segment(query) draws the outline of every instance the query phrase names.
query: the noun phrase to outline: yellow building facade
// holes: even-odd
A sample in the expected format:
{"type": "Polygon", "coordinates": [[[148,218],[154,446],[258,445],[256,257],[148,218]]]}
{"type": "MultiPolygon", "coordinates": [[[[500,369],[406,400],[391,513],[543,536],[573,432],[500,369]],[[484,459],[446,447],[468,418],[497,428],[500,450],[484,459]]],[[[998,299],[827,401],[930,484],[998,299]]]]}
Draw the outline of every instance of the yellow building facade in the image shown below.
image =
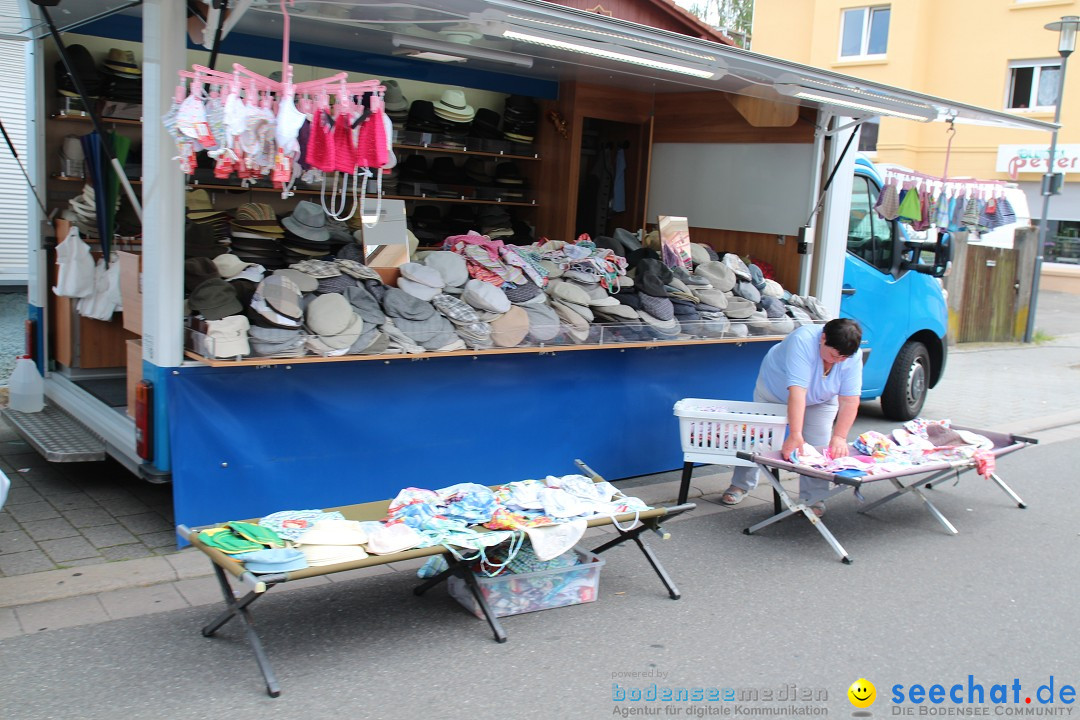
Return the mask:
{"type": "MultiPolygon", "coordinates": [[[[1053,122],[1061,59],[1058,53],[1059,34],[1043,26],[1064,16],[1080,15],[1080,0],[893,0],[884,3],[861,0],[755,0],[752,50],[837,72],[995,110],[1002,110],[1053,122]]],[[[1051,139],[1049,132],[998,129],[957,123],[947,159],[948,125],[882,117],[873,146],[873,128],[864,129],[863,148],[875,162],[899,164],[936,177],[948,176],[1017,182],[1027,195],[1032,216],[1038,218],[1042,207],[1040,184],[1051,139]]],[[[1080,53],[1073,54],[1067,67],[1058,143],[1059,171],[1065,172],[1063,193],[1052,198],[1050,212],[1052,234],[1080,226],[1080,53]]]]}

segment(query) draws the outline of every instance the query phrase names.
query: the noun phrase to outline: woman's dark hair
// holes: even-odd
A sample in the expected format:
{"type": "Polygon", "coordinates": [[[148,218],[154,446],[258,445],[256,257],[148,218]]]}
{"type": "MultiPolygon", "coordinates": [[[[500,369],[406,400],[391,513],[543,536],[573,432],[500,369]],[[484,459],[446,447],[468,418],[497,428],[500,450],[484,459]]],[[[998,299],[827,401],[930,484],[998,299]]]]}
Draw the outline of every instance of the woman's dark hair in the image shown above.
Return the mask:
{"type": "Polygon", "coordinates": [[[827,322],[823,329],[825,344],[844,356],[851,356],[860,349],[862,334],[860,325],[855,320],[847,318],[839,318],[827,322]]]}

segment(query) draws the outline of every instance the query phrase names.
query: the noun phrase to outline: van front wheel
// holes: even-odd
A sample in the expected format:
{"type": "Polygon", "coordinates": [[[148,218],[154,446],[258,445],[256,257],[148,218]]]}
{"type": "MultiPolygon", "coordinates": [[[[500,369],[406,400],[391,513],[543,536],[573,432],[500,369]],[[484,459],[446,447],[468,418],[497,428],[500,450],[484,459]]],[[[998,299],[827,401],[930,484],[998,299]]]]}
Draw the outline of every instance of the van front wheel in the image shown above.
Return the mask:
{"type": "Polygon", "coordinates": [[[926,348],[921,342],[909,341],[901,349],[892,368],[881,399],[883,413],[888,419],[903,421],[909,420],[917,416],[922,409],[928,390],[928,384],[930,373],[929,354],[926,348]]]}

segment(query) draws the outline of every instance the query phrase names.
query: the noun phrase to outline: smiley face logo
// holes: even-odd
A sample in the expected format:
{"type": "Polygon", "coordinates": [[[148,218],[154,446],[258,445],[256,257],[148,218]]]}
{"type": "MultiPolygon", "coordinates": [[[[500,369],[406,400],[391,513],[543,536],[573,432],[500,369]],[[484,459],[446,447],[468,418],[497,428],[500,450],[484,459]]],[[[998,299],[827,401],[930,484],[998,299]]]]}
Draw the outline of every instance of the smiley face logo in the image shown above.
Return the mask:
{"type": "Polygon", "coordinates": [[[874,685],[864,678],[860,678],[851,685],[848,690],[848,697],[851,704],[857,708],[866,708],[873,704],[876,698],[876,689],[874,685]]]}

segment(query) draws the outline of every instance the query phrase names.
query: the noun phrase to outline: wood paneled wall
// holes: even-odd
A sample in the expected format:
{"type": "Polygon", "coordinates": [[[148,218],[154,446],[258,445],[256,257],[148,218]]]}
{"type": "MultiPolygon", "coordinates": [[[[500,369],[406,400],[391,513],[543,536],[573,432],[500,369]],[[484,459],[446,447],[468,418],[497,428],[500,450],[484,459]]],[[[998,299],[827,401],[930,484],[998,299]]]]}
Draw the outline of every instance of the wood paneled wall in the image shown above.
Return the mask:
{"type": "MultiPolygon", "coordinates": [[[[581,148],[585,117],[641,126],[642,143],[646,143],[651,131],[653,108],[653,93],[630,93],[620,89],[572,82],[560,84],[560,98],[555,101],[546,101],[541,104],[541,121],[546,126],[538,133],[537,150],[541,157],[537,183],[537,195],[543,202],[537,210],[537,233],[550,239],[571,240],[576,237],[575,221],[577,213],[578,180],[581,166],[581,148]],[[563,137],[554,126],[550,117],[553,111],[566,122],[567,137],[563,137]]],[[[647,158],[639,164],[637,177],[627,177],[628,192],[637,187],[635,199],[628,196],[628,210],[625,216],[637,218],[631,224],[642,225],[645,205],[644,189],[647,185],[649,165],[647,158]]]]}
{"type": "MultiPolygon", "coordinates": [[[[536,211],[537,233],[551,239],[572,240],[576,235],[578,179],[581,167],[581,144],[585,117],[641,125],[643,146],[648,147],[657,142],[704,143],[809,143],[813,141],[813,116],[802,109],[792,124],[754,127],[723,93],[705,91],[655,95],[651,92],[636,93],[583,83],[568,82],[561,85],[559,100],[541,102],[541,121],[544,125],[537,137],[537,151],[540,156],[536,195],[542,201],[536,211]],[[565,121],[567,137],[561,136],[549,117],[554,112],[565,121]]],[[[782,246],[775,235],[691,227],[691,238],[720,250],[755,257],[771,264],[785,289],[797,291],[800,259],[796,251],[796,237],[788,236],[782,246]]],[[[644,218],[651,154],[646,154],[636,178],[627,177],[628,205],[634,181],[638,186],[640,226],[655,224],[656,218],[644,218]]],[[[771,118],[763,118],[761,122],[784,122],[789,113],[781,107],[771,118]]],[[[767,113],[768,107],[754,107],[756,113],[767,113]]],[[[631,225],[629,212],[625,214],[627,226],[631,225]]]]}
{"type": "Polygon", "coordinates": [[[814,123],[804,111],[800,111],[797,120],[790,126],[755,127],[751,125],[735,107],[724,93],[701,91],[657,95],[655,114],[654,142],[683,143],[813,143],[814,123]]]}
{"type": "Polygon", "coordinates": [[[797,238],[793,236],[784,236],[785,241],[783,245],[779,244],[776,235],[690,227],[690,240],[708,245],[719,252],[732,252],[744,257],[748,256],[769,263],[774,269],[776,279],[785,289],[794,293],[798,291],[798,282],[800,259],[797,253],[797,238]]]}

